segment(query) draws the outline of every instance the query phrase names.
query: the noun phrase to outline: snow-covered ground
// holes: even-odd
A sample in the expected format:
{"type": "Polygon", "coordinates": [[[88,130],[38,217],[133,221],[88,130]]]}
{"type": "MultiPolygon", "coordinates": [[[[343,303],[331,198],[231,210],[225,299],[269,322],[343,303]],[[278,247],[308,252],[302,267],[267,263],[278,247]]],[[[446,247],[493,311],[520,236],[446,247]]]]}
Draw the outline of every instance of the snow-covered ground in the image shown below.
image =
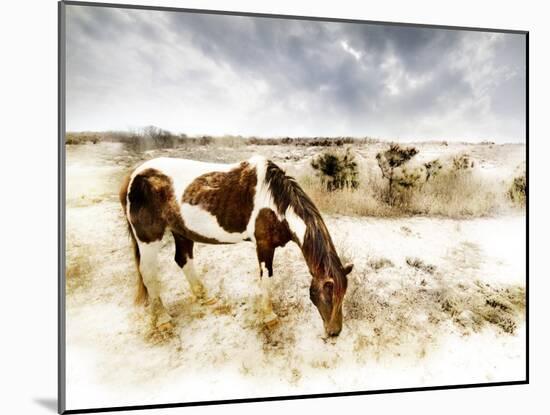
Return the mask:
{"type": "Polygon", "coordinates": [[[135,273],[130,245],[116,191],[130,158],[116,145],[91,145],[68,148],[67,171],[67,409],[273,396],[519,380],[525,377],[525,214],[518,212],[495,217],[460,220],[429,217],[385,218],[326,216],[327,225],[341,254],[355,263],[344,305],[344,329],[337,339],[325,339],[319,314],[308,298],[310,277],[298,247],[291,243],[276,252],[273,301],[281,323],[269,330],[258,321],[258,273],[255,249],[251,243],[226,246],[197,245],[195,253],[197,267],[203,274],[205,283],[218,298],[218,303],[202,307],[191,295],[186,279],[173,260],[173,243],[167,236],[161,254],[162,296],[175,320],[176,329],[169,335],[154,330],[146,308],[133,306],[135,273]]]}

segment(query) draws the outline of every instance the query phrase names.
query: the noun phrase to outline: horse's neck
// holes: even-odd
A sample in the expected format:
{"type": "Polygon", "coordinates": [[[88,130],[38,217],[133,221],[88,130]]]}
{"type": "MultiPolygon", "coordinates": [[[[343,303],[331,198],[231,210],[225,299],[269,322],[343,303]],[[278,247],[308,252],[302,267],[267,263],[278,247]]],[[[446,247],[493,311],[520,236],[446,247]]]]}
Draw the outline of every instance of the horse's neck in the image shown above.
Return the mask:
{"type": "Polygon", "coordinates": [[[297,215],[292,207],[289,207],[285,213],[285,218],[291,231],[296,237],[301,248],[303,248],[304,241],[305,235],[307,228],[307,226],[303,219],[297,215]]]}
{"type": "Polygon", "coordinates": [[[304,221],[300,218],[291,225],[287,216],[287,221],[291,230],[296,236],[298,240],[297,242],[301,250],[307,265],[313,275],[325,272],[332,257],[337,256],[333,243],[326,227],[323,222],[316,222],[306,225],[304,221]],[[296,230],[297,227],[301,233],[303,231],[301,239],[299,238],[296,230]]]}

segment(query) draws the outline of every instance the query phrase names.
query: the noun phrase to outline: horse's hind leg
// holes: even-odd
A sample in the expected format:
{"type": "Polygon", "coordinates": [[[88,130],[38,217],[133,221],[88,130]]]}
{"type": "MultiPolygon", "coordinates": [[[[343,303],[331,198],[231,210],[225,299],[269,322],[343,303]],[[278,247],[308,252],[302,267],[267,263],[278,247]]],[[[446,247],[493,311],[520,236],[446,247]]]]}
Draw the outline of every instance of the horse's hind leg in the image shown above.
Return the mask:
{"type": "Polygon", "coordinates": [[[140,253],[139,269],[141,274],[149,296],[153,317],[156,321],[156,327],[161,330],[168,330],[172,328],[171,319],[162,302],[160,295],[160,283],[158,279],[158,255],[161,245],[161,241],[155,241],[150,243],[146,243],[138,241],[138,245],[140,253]]]}
{"type": "Polygon", "coordinates": [[[216,298],[208,295],[208,292],[198,275],[194,266],[193,259],[193,250],[194,242],[178,234],[173,233],[175,244],[175,261],[182,269],[190,285],[193,294],[205,305],[210,305],[216,303],[216,298]]]}

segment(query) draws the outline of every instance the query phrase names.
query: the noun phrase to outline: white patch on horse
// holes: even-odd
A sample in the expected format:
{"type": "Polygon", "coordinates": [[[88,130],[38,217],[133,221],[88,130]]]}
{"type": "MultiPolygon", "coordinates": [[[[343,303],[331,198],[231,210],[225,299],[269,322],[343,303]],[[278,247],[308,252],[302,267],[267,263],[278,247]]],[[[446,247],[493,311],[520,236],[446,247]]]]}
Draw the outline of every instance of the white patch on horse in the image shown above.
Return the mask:
{"type": "Polygon", "coordinates": [[[289,226],[290,230],[295,234],[299,241],[302,246],[305,237],[306,227],[307,229],[305,222],[297,215],[292,207],[289,207],[285,213],[285,217],[289,226]]]}
{"type": "Polygon", "coordinates": [[[186,227],[190,230],[202,236],[213,239],[220,242],[231,243],[235,243],[240,242],[247,238],[247,232],[237,233],[239,232],[228,232],[221,227],[218,222],[216,217],[207,211],[196,205],[191,205],[187,203],[183,203],[181,206],[181,213],[186,227]]]}
{"type": "Polygon", "coordinates": [[[246,231],[250,239],[255,242],[255,226],[257,217],[261,209],[268,208],[274,211],[279,219],[283,219],[279,214],[270,191],[267,183],[265,183],[265,176],[267,168],[267,160],[265,157],[256,155],[250,158],[248,161],[250,165],[255,166],[257,182],[254,195],[253,209],[246,231]]]}
{"type": "Polygon", "coordinates": [[[250,164],[256,166],[257,183],[255,191],[254,206],[249,223],[247,227],[247,231],[251,240],[255,241],[254,233],[256,220],[260,210],[266,207],[274,211],[280,221],[286,219],[290,229],[296,236],[301,244],[303,244],[306,229],[306,225],[302,219],[297,215],[292,207],[289,207],[284,214],[280,214],[274,202],[274,199],[268,184],[264,181],[267,169],[267,159],[262,156],[254,156],[248,160],[250,164]]]}

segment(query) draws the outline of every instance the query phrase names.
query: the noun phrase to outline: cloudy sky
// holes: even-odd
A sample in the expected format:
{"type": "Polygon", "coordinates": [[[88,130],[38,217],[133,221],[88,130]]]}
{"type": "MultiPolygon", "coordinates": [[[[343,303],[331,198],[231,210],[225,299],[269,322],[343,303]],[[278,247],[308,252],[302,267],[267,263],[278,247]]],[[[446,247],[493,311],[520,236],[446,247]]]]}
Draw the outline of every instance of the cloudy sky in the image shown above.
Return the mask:
{"type": "Polygon", "coordinates": [[[67,131],[125,129],[151,125],[186,134],[232,134],[266,136],[368,136],[397,140],[438,139],[476,141],[525,142],[525,37],[521,35],[375,25],[260,18],[75,6],[67,6],[67,131]]]}

